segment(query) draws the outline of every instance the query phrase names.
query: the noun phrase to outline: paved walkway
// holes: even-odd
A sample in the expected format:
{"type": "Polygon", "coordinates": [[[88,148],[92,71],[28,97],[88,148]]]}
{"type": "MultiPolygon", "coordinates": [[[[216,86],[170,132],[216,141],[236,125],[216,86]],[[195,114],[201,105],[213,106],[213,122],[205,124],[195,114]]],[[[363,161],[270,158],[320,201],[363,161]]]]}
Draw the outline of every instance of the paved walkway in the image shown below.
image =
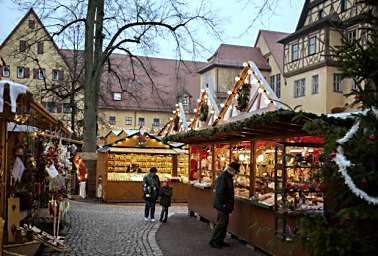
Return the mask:
{"type": "MultiPolygon", "coordinates": [[[[51,255],[55,256],[66,255],[70,256],[99,255],[114,256],[112,255],[141,256],[182,256],[186,255],[197,256],[209,256],[236,255],[240,256],[247,255],[252,256],[261,255],[236,240],[230,240],[232,248],[214,249],[207,244],[211,234],[210,230],[208,225],[195,219],[187,215],[187,209],[185,205],[175,205],[170,208],[170,216],[168,223],[162,224],[158,222],[145,222],[143,217],[144,209],[144,204],[132,205],[128,204],[116,205],[93,203],[95,202],[70,201],[71,205],[67,219],[70,224],[66,237],[65,243],[72,249],[65,253],[57,253],[48,248],[44,248],[40,255],[46,256],[51,255]]],[[[156,209],[156,218],[160,213],[160,205],[156,209]]]]}
{"type": "Polygon", "coordinates": [[[219,249],[213,248],[209,246],[208,242],[211,236],[211,232],[208,224],[198,221],[195,217],[190,217],[186,214],[175,214],[169,218],[167,223],[161,225],[157,233],[156,238],[158,244],[162,251],[164,256],[182,256],[186,255],[195,256],[228,256],[232,255],[243,256],[262,256],[263,254],[253,250],[249,247],[235,239],[227,238],[227,242],[231,245],[231,247],[219,249]]]}

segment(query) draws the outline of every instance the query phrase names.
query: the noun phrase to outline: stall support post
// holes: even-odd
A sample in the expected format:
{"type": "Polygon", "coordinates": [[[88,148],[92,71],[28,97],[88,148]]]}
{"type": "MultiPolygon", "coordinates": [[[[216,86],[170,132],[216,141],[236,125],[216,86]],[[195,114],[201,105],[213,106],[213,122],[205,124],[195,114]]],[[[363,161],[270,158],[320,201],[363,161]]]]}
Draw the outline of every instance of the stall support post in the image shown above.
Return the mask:
{"type": "Polygon", "coordinates": [[[215,164],[216,166],[215,159],[215,147],[214,143],[211,147],[212,157],[212,174],[211,183],[211,187],[214,188],[215,184],[215,164]]]}
{"type": "Polygon", "coordinates": [[[6,208],[5,210],[6,200],[6,176],[7,178],[6,170],[7,162],[6,164],[7,154],[6,148],[7,132],[7,123],[4,118],[0,118],[0,171],[0,216],[4,219],[6,215],[5,216],[6,208]]]}
{"type": "Polygon", "coordinates": [[[251,197],[255,194],[255,190],[256,172],[256,143],[255,141],[251,141],[250,156],[250,193],[249,197],[251,197]]]}
{"type": "Polygon", "coordinates": [[[177,154],[173,154],[172,157],[172,177],[177,177],[178,175],[177,176],[178,172],[178,156],[177,154]]]}
{"type": "Polygon", "coordinates": [[[203,148],[203,145],[199,145],[199,155],[200,153],[199,162],[199,183],[201,183],[202,179],[202,160],[203,150],[202,152],[203,148]]]}

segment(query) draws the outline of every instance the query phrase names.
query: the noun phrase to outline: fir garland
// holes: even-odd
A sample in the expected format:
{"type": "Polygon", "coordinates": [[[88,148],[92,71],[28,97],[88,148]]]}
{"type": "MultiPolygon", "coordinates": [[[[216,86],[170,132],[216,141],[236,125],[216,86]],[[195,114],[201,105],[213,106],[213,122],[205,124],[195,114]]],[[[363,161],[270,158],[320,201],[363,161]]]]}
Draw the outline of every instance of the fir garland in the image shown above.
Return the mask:
{"type": "Polygon", "coordinates": [[[237,93],[238,97],[237,100],[238,104],[236,107],[239,111],[243,112],[247,110],[246,109],[250,100],[250,93],[251,85],[247,83],[245,83],[238,89],[237,93]]]}
{"type": "Polygon", "coordinates": [[[207,103],[206,103],[202,105],[200,109],[199,118],[200,121],[206,121],[208,116],[209,108],[207,103]]]}

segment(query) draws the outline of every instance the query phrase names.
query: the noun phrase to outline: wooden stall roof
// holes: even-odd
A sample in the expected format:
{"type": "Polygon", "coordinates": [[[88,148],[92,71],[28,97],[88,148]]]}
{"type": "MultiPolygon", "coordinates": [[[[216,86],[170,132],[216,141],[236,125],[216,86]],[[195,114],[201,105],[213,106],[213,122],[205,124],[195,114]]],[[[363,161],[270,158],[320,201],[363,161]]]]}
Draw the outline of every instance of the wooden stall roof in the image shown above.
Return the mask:
{"type": "Polygon", "coordinates": [[[261,138],[291,137],[311,135],[303,129],[304,124],[309,121],[319,118],[327,119],[327,116],[318,116],[312,113],[302,112],[297,112],[286,110],[276,110],[278,111],[264,113],[260,115],[256,115],[237,121],[224,124],[207,129],[199,130],[195,131],[193,130],[186,133],[181,133],[164,138],[163,141],[172,141],[181,142],[189,144],[212,143],[221,142],[240,141],[261,138]]]}
{"type": "Polygon", "coordinates": [[[7,82],[4,87],[3,99],[4,101],[4,109],[2,113],[0,113],[0,118],[4,118],[15,123],[22,124],[16,119],[16,115],[25,114],[29,116],[27,124],[41,129],[57,131],[61,131],[65,135],[70,135],[70,131],[65,127],[62,122],[58,120],[47,111],[39,102],[35,101],[32,94],[28,91],[24,94],[20,94],[17,98],[17,112],[13,114],[10,110],[10,94],[9,96],[10,86],[7,82]]]}

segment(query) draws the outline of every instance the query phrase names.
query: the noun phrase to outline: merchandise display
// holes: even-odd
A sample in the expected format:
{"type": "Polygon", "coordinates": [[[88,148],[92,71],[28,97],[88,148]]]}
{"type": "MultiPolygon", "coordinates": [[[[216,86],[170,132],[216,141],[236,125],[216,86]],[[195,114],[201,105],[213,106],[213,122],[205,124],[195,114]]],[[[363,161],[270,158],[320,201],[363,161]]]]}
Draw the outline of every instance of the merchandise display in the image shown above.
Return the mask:
{"type": "Polygon", "coordinates": [[[212,183],[212,177],[213,173],[212,168],[212,147],[209,145],[198,145],[200,146],[191,147],[191,151],[192,153],[190,163],[190,183],[196,186],[203,188],[210,188],[212,183]]]}
{"type": "Polygon", "coordinates": [[[218,144],[216,145],[215,146],[215,175],[217,178],[220,174],[230,162],[230,148],[231,150],[230,144],[218,144]]]}
{"type": "Polygon", "coordinates": [[[189,158],[188,154],[179,154],[178,156],[178,160],[177,175],[183,183],[188,183],[189,178],[189,170],[188,166],[189,158]]]}
{"type": "Polygon", "coordinates": [[[142,181],[145,174],[148,173],[150,168],[154,165],[158,170],[158,174],[161,179],[171,178],[172,168],[173,168],[172,161],[172,155],[150,154],[120,154],[110,153],[108,159],[108,174],[107,181],[142,181]]]}
{"type": "Polygon", "coordinates": [[[247,142],[241,142],[237,144],[232,144],[232,151],[231,160],[240,163],[240,171],[234,179],[235,187],[235,197],[248,198],[250,197],[250,156],[251,144],[248,140],[247,142]]]}

